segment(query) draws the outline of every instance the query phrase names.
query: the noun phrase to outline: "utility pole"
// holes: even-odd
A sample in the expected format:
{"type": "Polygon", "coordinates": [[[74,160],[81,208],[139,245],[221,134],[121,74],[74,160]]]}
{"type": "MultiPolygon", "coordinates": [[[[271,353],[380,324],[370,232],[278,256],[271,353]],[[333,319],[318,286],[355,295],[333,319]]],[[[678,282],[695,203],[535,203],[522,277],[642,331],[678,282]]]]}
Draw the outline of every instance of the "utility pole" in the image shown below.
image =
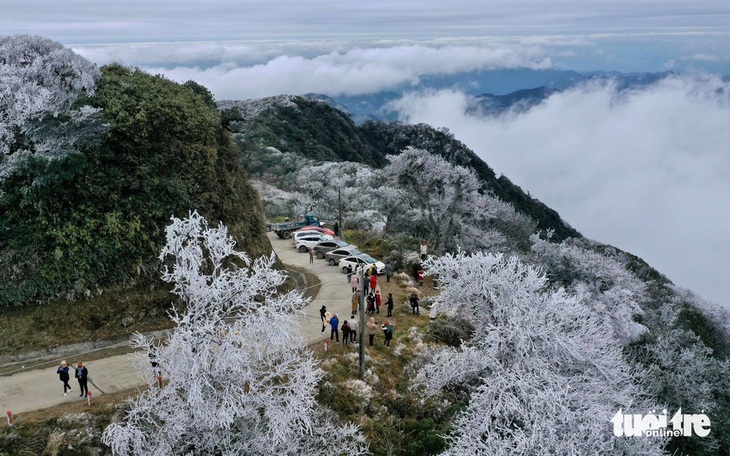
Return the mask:
{"type": "Polygon", "coordinates": [[[359,374],[360,378],[363,378],[365,373],[365,336],[364,338],[365,330],[365,316],[364,293],[364,267],[360,267],[359,274],[359,287],[360,291],[358,303],[360,324],[359,339],[359,374]]]}
{"type": "Polygon", "coordinates": [[[339,231],[339,235],[340,239],[344,241],[344,232],[342,220],[342,210],[341,193],[341,189],[342,188],[338,187],[338,215],[339,231]]]}

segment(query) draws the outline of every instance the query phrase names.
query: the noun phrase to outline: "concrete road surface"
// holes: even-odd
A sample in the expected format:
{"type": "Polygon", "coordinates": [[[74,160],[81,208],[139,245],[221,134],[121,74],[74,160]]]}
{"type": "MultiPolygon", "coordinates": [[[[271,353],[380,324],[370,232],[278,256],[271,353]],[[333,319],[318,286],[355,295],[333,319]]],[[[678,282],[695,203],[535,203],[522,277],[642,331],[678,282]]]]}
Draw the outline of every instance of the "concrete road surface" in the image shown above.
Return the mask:
{"type": "MultiPolygon", "coordinates": [[[[314,259],[313,265],[309,263],[309,255],[295,250],[289,240],[281,240],[273,233],[268,233],[274,250],[284,264],[302,267],[317,275],[321,282],[319,294],[304,308],[304,314],[296,317],[301,331],[308,345],[323,341],[330,336],[329,326],[323,335],[319,312],[320,306],[325,305],[330,312],[339,314],[341,321],[350,317],[351,300],[351,289],[345,276],[338,267],[328,265],[324,260],[314,259]]],[[[0,377],[0,413],[9,410],[16,414],[82,400],[79,396],[78,382],[73,378],[73,364],[70,365],[71,378],[69,383],[74,389],[64,398],[62,385],[56,373],[56,367],[24,371],[8,376],[0,377]]],[[[146,384],[132,366],[132,354],[124,354],[96,360],[85,363],[94,384],[88,384],[93,397],[105,393],[112,393],[146,384]]],[[[70,364],[82,359],[70,352],[65,358],[70,364]]]]}

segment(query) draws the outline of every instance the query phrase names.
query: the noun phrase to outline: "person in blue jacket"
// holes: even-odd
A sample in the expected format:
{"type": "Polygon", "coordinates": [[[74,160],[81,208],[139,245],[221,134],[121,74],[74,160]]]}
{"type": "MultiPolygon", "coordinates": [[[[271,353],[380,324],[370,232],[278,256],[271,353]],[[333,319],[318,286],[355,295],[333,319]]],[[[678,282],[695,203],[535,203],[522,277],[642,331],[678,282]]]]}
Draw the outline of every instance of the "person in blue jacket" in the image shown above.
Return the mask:
{"type": "Polygon", "coordinates": [[[338,315],[339,314],[335,313],[329,322],[331,327],[331,335],[330,340],[336,339],[337,342],[339,342],[339,322],[338,315]]]}
{"type": "Polygon", "coordinates": [[[72,390],[71,386],[68,383],[70,378],[69,371],[69,367],[65,360],[63,360],[60,365],[57,369],[57,374],[59,375],[59,379],[63,382],[63,390],[64,396],[67,396],[67,390],[72,390]]]}

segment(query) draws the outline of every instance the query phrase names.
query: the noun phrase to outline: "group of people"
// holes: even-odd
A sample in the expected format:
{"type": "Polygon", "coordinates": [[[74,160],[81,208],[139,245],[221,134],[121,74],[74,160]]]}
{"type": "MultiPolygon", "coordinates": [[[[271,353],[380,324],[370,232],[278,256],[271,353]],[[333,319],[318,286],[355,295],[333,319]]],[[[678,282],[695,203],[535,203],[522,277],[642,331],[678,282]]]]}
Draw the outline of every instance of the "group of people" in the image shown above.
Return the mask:
{"type": "MultiPolygon", "coordinates": [[[[346,346],[350,343],[356,343],[357,339],[358,326],[357,319],[353,317],[349,320],[343,320],[341,327],[338,314],[331,314],[327,311],[326,306],[323,305],[320,310],[322,325],[322,332],[323,334],[328,324],[331,328],[330,341],[340,342],[340,330],[342,333],[342,344],[346,346]]],[[[370,346],[374,346],[374,338],[378,329],[377,323],[374,317],[371,317],[365,327],[365,334],[367,334],[370,346]]],[[[384,346],[389,347],[391,341],[394,333],[394,325],[389,320],[379,327],[384,332],[384,346]]],[[[389,316],[392,314],[392,294],[389,294],[390,307],[389,316]]]]}
{"type": "MultiPolygon", "coordinates": [[[[83,397],[88,395],[88,370],[80,360],[75,369],[75,377],[78,381],[81,393],[79,397],[83,397]]],[[[72,387],[69,385],[70,375],[70,368],[65,360],[63,360],[57,369],[57,373],[61,382],[63,383],[63,392],[64,396],[68,396],[68,391],[72,391],[72,387]]]]}

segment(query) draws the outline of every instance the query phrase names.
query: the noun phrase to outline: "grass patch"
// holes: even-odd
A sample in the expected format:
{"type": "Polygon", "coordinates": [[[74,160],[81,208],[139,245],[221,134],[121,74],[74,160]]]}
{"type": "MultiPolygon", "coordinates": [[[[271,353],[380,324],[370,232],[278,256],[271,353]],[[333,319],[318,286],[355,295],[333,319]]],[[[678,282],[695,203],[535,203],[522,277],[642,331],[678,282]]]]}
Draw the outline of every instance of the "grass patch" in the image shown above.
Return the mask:
{"type": "Polygon", "coordinates": [[[95,396],[91,408],[83,400],[42,410],[22,413],[15,416],[15,427],[8,427],[6,423],[0,426],[0,456],[54,455],[82,456],[111,454],[110,449],[101,443],[101,436],[104,430],[111,422],[126,399],[136,395],[142,390],[137,388],[114,393],[95,396]]]}
{"type": "Polygon", "coordinates": [[[172,324],[167,314],[175,297],[170,292],[170,287],[166,285],[114,288],[100,295],[73,301],[63,299],[55,300],[43,305],[4,309],[0,315],[0,340],[5,341],[0,346],[0,355],[8,355],[60,347],[70,344],[111,339],[134,333],[170,328],[172,324]]]}
{"type": "MultiPolygon", "coordinates": [[[[421,316],[414,316],[407,301],[413,284],[393,281],[387,283],[384,279],[378,283],[385,300],[391,292],[395,301],[393,317],[385,317],[386,311],[384,307],[374,316],[379,325],[387,319],[395,325],[395,335],[390,348],[383,347],[384,335],[380,331],[376,334],[374,347],[366,346],[365,355],[365,377],[359,378],[359,350],[357,344],[345,346],[331,342],[328,352],[319,344],[311,347],[326,373],[319,390],[318,401],[330,407],[342,417],[360,425],[373,455],[427,455],[441,453],[446,447],[444,436],[449,430],[449,424],[453,415],[464,405],[456,401],[445,401],[442,397],[424,398],[410,389],[411,383],[409,379],[414,375],[412,364],[428,344],[427,333],[430,322],[427,309],[421,308],[421,316]]],[[[435,293],[430,281],[416,290],[426,299],[435,293]]]]}

